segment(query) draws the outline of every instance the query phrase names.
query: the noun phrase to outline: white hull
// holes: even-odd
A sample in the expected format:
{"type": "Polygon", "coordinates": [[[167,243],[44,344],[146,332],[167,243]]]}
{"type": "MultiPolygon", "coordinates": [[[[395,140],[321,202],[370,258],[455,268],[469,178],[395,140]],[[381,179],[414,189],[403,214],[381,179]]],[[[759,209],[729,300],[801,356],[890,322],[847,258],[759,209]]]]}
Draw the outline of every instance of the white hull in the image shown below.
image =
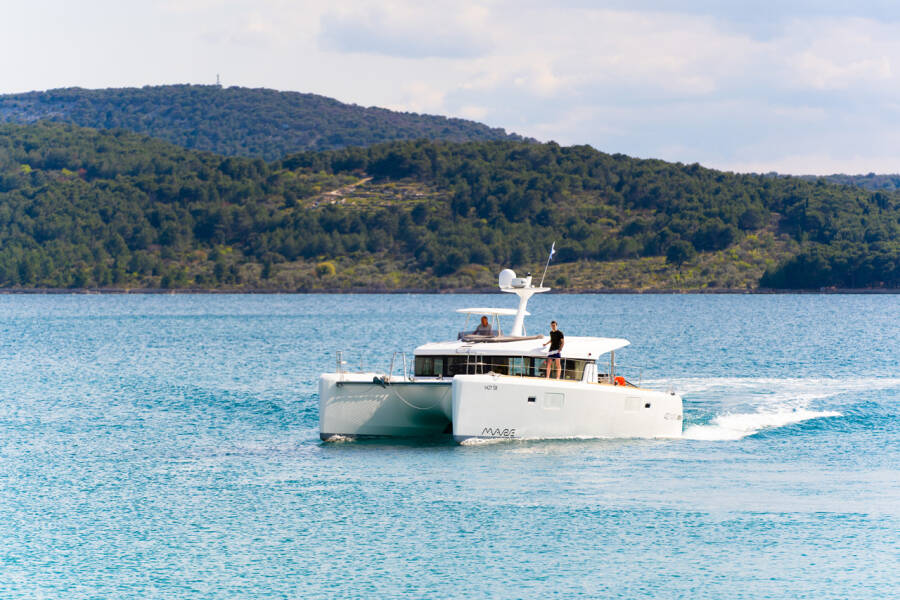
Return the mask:
{"type": "Polygon", "coordinates": [[[681,397],[674,394],[631,387],[537,378],[506,377],[489,375],[462,375],[454,378],[453,387],[452,417],[454,438],[458,443],[475,438],[545,439],[564,438],[665,438],[680,437],[682,433],[683,411],[681,397]]]}
{"type": "Polygon", "coordinates": [[[404,437],[427,436],[449,432],[452,398],[450,381],[421,381],[411,382],[404,378],[394,378],[390,384],[384,385],[372,382],[378,375],[374,373],[330,373],[321,375],[319,383],[319,402],[320,436],[323,440],[335,439],[339,436],[393,436],[404,437]]]}
{"type": "Polygon", "coordinates": [[[458,443],[471,439],[633,438],[680,437],[682,432],[682,398],[674,394],[631,387],[540,378],[487,375],[458,375],[449,381],[396,378],[389,384],[373,382],[378,376],[374,373],[358,374],[322,374],[319,386],[320,408],[320,434],[323,441],[344,436],[428,436],[451,432],[458,443]]]}

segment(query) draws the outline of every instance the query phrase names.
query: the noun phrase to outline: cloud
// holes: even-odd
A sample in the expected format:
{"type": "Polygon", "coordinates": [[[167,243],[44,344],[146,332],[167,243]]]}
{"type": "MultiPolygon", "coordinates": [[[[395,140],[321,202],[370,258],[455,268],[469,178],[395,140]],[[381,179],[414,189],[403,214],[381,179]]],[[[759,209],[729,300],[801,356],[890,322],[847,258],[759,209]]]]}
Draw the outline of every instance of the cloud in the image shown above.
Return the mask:
{"type": "Polygon", "coordinates": [[[866,87],[869,91],[884,92],[886,84],[892,92],[897,92],[897,82],[894,76],[894,65],[900,56],[900,25],[879,23],[868,19],[829,19],[795,22],[790,36],[786,36],[778,43],[781,53],[785,58],[784,63],[796,85],[817,90],[842,90],[866,87]]]}
{"type": "Polygon", "coordinates": [[[543,140],[590,144],[606,151],[740,169],[816,172],[851,169],[868,172],[900,163],[900,3],[883,0],[761,0],[753,3],[706,0],[432,0],[172,0],[116,6],[94,3],[78,6],[59,0],[15,4],[11,17],[0,22],[0,56],[7,91],[77,85],[96,87],[210,80],[220,71],[228,83],[319,93],[354,103],[472,118],[543,140]],[[27,40],[40,40],[26,68],[13,59],[27,40]],[[58,61],[60,55],[74,56],[73,61],[58,61]]]}
{"type": "Polygon", "coordinates": [[[356,9],[334,10],[322,16],[319,42],[322,48],[331,51],[350,53],[368,53],[388,56],[418,59],[429,58],[470,58],[484,55],[490,50],[489,34],[480,28],[479,18],[485,13],[477,8],[458,10],[445,6],[443,10],[426,9],[424,5],[399,3],[383,3],[356,9]]]}
{"type": "Polygon", "coordinates": [[[271,46],[280,37],[278,28],[256,11],[247,14],[239,23],[234,23],[229,26],[210,30],[201,34],[201,39],[209,43],[224,45],[252,47],[263,48],[271,46]]]}
{"type": "Polygon", "coordinates": [[[440,89],[422,82],[411,82],[403,84],[402,88],[403,98],[400,103],[386,107],[392,109],[406,112],[427,113],[442,113],[447,111],[444,102],[446,93],[440,89]]]}
{"type": "Polygon", "coordinates": [[[461,82],[448,92],[444,104],[457,114],[467,105],[488,106],[491,123],[526,135],[568,143],[588,143],[606,151],[737,168],[760,167],[777,171],[781,160],[788,168],[817,173],[835,169],[846,156],[847,167],[857,168],[869,157],[877,165],[900,165],[900,120],[894,107],[900,106],[900,81],[897,73],[900,45],[900,22],[813,15],[796,21],[787,13],[779,17],[780,33],[765,40],[739,28],[723,26],[721,17],[704,13],[596,9],[587,3],[554,12],[536,4],[490,19],[495,23],[494,48],[489,55],[459,66],[461,82]],[[821,157],[824,168],[813,163],[821,157]]]}
{"type": "Polygon", "coordinates": [[[900,172],[900,162],[895,158],[876,155],[852,155],[837,156],[827,153],[810,153],[806,154],[779,156],[777,160],[760,159],[752,161],[730,163],[726,165],[711,164],[711,166],[742,173],[764,173],[777,172],[785,174],[804,175],[859,174],[866,174],[871,172],[886,173],[895,173],[900,172]]]}
{"type": "Polygon", "coordinates": [[[458,107],[457,113],[463,118],[475,120],[483,120],[489,113],[489,109],[483,106],[469,105],[458,107]]]}

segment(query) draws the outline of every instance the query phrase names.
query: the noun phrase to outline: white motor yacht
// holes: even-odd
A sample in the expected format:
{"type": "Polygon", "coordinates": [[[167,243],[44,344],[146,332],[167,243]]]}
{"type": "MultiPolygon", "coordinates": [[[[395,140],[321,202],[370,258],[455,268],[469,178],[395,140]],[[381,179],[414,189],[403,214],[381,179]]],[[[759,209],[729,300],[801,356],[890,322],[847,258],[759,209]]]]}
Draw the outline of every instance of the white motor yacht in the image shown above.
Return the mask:
{"type": "Polygon", "coordinates": [[[549,379],[546,375],[547,348],[544,336],[526,334],[524,324],[527,302],[533,294],[547,292],[550,288],[533,286],[531,276],[519,277],[507,268],[499,274],[499,290],[519,296],[518,309],[488,308],[461,308],[458,313],[487,316],[493,321],[490,331],[460,332],[455,340],[425,344],[415,349],[411,374],[403,360],[403,374],[394,375],[394,359],[389,373],[347,371],[339,353],[336,372],[321,374],[319,385],[320,437],[327,441],[367,436],[423,436],[449,434],[458,442],[482,439],[622,438],[680,437],[682,432],[682,398],[673,392],[645,389],[616,374],[615,352],[630,344],[626,339],[567,336],[561,353],[561,378],[554,365],[549,379]],[[515,316],[511,330],[505,334],[500,326],[500,316],[515,316]]]}

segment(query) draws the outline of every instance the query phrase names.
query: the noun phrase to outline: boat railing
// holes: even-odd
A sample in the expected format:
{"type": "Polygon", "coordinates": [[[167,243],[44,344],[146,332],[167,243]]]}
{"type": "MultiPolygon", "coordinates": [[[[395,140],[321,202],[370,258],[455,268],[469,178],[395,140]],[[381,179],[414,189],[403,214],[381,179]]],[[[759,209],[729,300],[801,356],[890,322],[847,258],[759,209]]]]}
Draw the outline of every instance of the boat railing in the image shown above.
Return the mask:
{"type": "Polygon", "coordinates": [[[625,385],[635,387],[641,387],[643,378],[643,366],[639,365],[616,362],[611,373],[609,368],[606,373],[598,372],[597,378],[599,383],[604,383],[614,385],[625,385]]]}
{"type": "Polygon", "coordinates": [[[339,376],[339,380],[343,382],[345,371],[344,366],[347,364],[343,357],[343,351],[337,351],[336,356],[336,371],[339,376]]]}
{"type": "MultiPolygon", "coordinates": [[[[390,363],[386,372],[383,371],[371,370],[367,372],[384,373],[383,377],[384,381],[388,382],[395,376],[395,371],[399,370],[399,375],[401,379],[410,380],[410,363],[405,352],[401,351],[394,351],[391,357],[390,363]]],[[[353,371],[347,367],[349,362],[346,351],[336,351],[336,367],[335,371],[339,377],[339,381],[345,381],[345,376],[353,371]]],[[[360,354],[357,373],[366,373],[366,366],[364,362],[364,354],[360,354]]]]}
{"type": "MultiPolygon", "coordinates": [[[[339,376],[340,380],[343,381],[345,375],[351,372],[348,368],[349,360],[347,360],[345,351],[336,351],[336,372],[339,376]]],[[[358,372],[363,373],[366,371],[364,361],[365,355],[361,353],[359,354],[358,372]]]]}

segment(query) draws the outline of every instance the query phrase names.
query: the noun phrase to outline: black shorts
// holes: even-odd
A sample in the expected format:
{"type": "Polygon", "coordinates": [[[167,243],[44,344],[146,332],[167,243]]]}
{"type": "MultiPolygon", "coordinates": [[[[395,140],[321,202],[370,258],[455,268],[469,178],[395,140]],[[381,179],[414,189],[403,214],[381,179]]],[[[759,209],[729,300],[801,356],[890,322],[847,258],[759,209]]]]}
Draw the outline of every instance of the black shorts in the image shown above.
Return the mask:
{"type": "Polygon", "coordinates": [[[550,353],[547,358],[550,359],[560,359],[561,355],[560,351],[556,351],[550,353]]]}

